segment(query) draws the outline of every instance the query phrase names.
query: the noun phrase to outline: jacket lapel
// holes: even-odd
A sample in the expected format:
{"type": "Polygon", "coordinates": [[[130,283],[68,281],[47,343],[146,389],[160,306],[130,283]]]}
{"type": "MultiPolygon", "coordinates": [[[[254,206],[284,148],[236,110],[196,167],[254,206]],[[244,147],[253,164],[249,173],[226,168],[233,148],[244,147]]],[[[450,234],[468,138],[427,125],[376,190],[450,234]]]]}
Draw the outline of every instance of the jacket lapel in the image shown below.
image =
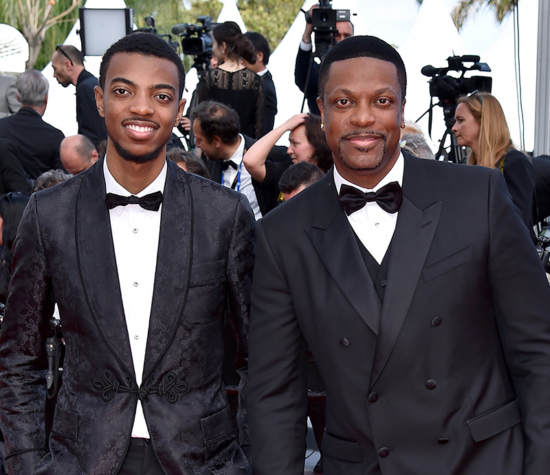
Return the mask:
{"type": "Polygon", "coordinates": [[[101,159],[85,174],[77,197],[76,210],[76,236],[78,267],[87,302],[94,320],[104,340],[115,357],[128,373],[134,375],[134,369],[119,283],[109,215],[105,202],[105,182],[103,172],[104,159],[101,159]]]}
{"type": "Polygon", "coordinates": [[[332,172],[329,172],[317,186],[317,200],[312,227],[305,229],[312,243],[328,271],[342,292],[364,321],[374,333],[378,335],[381,307],[381,303],[360,252],[352,229],[344,212],[339,205],[332,172]]]}
{"type": "Polygon", "coordinates": [[[192,197],[188,181],[187,174],[180,170],[169,159],[166,182],[163,199],[159,241],[153,296],[143,375],[143,384],[157,365],[168,348],[175,334],[181,320],[188,292],[192,262],[193,236],[193,227],[194,223],[192,197]]]}
{"type": "Polygon", "coordinates": [[[436,230],[443,202],[436,202],[432,194],[430,184],[421,160],[404,153],[405,163],[403,185],[403,202],[399,211],[395,233],[393,237],[386,289],[376,350],[371,376],[370,387],[374,386],[388,360],[398,337],[412,301],[422,270],[436,230]]]}

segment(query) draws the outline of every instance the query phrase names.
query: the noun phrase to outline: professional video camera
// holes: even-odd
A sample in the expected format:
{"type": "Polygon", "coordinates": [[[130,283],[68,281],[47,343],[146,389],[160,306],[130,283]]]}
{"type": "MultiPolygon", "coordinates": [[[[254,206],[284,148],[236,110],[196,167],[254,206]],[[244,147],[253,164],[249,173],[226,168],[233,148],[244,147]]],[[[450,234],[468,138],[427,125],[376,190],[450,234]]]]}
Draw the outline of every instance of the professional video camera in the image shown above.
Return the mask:
{"type": "Polygon", "coordinates": [[[212,17],[208,16],[200,16],[196,19],[199,24],[188,24],[184,23],[175,25],[171,28],[172,34],[180,36],[181,40],[182,50],[184,54],[194,56],[195,59],[193,65],[199,72],[208,70],[210,66],[210,60],[212,56],[212,49],[213,41],[211,36],[211,32],[215,25],[212,21],[212,17]]]}
{"type": "Polygon", "coordinates": [[[350,21],[350,10],[334,10],[331,4],[333,0],[320,0],[318,8],[312,10],[311,16],[306,12],[306,21],[312,24],[315,35],[315,49],[317,56],[323,59],[329,49],[334,43],[334,39],[337,33],[337,28],[336,23],[340,21],[350,21]]]}
{"type": "Polygon", "coordinates": [[[441,141],[440,148],[436,156],[439,157],[443,151],[447,135],[451,135],[451,151],[448,156],[450,160],[458,163],[463,161],[462,151],[458,145],[451,129],[455,121],[454,116],[457,105],[457,99],[474,91],[483,92],[491,92],[492,86],[492,78],[488,76],[478,76],[464,77],[467,72],[472,71],[491,72],[490,67],[485,63],[480,63],[480,57],[476,55],[465,55],[461,56],[452,56],[447,58],[448,67],[436,68],[430,65],[425,66],[420,70],[423,75],[432,78],[429,82],[431,101],[428,111],[430,115],[429,120],[429,133],[431,133],[433,98],[440,99],[436,104],[443,108],[446,130],[441,141]],[[451,70],[462,74],[458,78],[448,74],[451,70]],[[465,63],[473,63],[466,67],[465,63]]]}
{"type": "Polygon", "coordinates": [[[544,268],[547,273],[550,273],[550,226],[545,226],[540,232],[537,237],[536,249],[539,256],[542,262],[544,268]]]}
{"type": "Polygon", "coordinates": [[[144,18],[145,24],[146,22],[147,27],[137,29],[136,31],[139,32],[154,34],[166,40],[171,47],[177,52],[178,47],[178,43],[173,41],[171,34],[164,34],[158,33],[156,26],[155,18],[151,15],[144,18]]]}

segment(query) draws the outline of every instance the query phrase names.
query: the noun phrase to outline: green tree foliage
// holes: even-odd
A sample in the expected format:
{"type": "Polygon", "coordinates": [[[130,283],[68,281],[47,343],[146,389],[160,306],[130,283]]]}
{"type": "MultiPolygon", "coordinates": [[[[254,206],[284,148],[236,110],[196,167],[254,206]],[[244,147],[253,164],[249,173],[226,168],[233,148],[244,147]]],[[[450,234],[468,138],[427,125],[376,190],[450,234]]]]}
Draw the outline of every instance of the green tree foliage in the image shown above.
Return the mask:
{"type": "MultiPolygon", "coordinates": [[[[487,6],[493,10],[496,18],[499,23],[502,22],[506,15],[514,10],[518,3],[518,0],[459,0],[452,13],[452,17],[457,29],[461,29],[467,18],[472,16],[479,11],[482,7],[487,6]]],[[[422,4],[422,0],[417,0],[417,4],[422,4]]]]}

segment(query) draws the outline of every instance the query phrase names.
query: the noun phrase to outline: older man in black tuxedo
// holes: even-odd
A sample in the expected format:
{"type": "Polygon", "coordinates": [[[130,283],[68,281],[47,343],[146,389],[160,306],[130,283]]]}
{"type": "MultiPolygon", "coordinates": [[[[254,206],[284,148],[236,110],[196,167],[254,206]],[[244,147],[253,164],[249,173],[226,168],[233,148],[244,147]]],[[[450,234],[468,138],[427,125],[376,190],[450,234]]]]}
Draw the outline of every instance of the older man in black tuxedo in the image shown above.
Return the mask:
{"type": "MultiPolygon", "coordinates": [[[[238,359],[242,390],[246,383],[247,337],[254,220],[250,207],[242,195],[184,171],[165,158],[165,149],[172,129],[183,111],[184,70],[180,59],[168,44],[154,35],[134,34],[117,41],[104,55],[100,72],[100,85],[96,90],[97,107],[105,118],[109,135],[106,157],[71,180],[32,196],[21,223],[14,256],[15,267],[0,339],[0,419],[5,440],[8,469],[12,474],[212,474],[250,475],[250,464],[239,445],[221,376],[224,357],[223,336],[227,314],[239,339],[238,359]],[[63,377],[47,448],[44,428],[45,371],[47,367],[45,343],[55,302],[59,308],[66,350],[63,377]]],[[[244,419],[240,418],[241,442],[246,442],[247,429],[244,419]]]]}
{"type": "Polygon", "coordinates": [[[319,104],[336,167],[326,177],[262,219],[257,228],[258,244],[252,295],[250,343],[250,407],[252,458],[256,475],[299,475],[303,470],[307,377],[307,346],[311,350],[327,389],[327,420],[322,445],[325,475],[427,475],[458,474],[541,475],[550,468],[550,291],[540,261],[499,171],[417,159],[399,149],[405,102],[406,72],[399,54],[388,44],[374,37],[354,37],[339,43],[326,55],[320,71],[319,104]]]}

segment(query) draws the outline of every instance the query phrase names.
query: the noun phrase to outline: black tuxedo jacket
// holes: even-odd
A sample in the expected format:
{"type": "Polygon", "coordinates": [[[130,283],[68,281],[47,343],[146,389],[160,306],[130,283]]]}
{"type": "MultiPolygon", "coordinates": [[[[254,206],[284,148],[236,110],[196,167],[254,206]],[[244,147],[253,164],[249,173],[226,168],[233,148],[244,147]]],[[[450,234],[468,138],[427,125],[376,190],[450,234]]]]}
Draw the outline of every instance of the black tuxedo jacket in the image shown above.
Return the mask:
{"type": "Polygon", "coordinates": [[[257,226],[258,245],[252,293],[249,402],[253,466],[256,475],[297,475],[303,472],[304,441],[307,381],[307,345],[315,358],[327,391],[327,422],[322,444],[325,475],[426,475],[459,474],[540,475],[550,468],[550,289],[524,223],[512,203],[500,172],[479,167],[460,166],[405,156],[403,189],[404,197],[393,238],[383,303],[379,298],[363,260],[350,224],[339,205],[332,173],[262,219],[257,226]]]}
{"type": "Polygon", "coordinates": [[[277,106],[277,99],[276,90],[272,75],[270,71],[268,71],[261,77],[262,79],[264,96],[264,127],[262,136],[273,130],[274,127],[275,117],[278,111],[277,106]]]}
{"type": "MultiPolygon", "coordinates": [[[[287,148],[280,146],[274,146],[268,156],[266,162],[266,176],[261,184],[252,178],[252,182],[260,210],[263,216],[276,207],[279,194],[278,182],[282,174],[292,163],[290,156],[286,152],[287,148]]],[[[205,162],[209,171],[212,180],[218,183],[221,183],[222,167],[222,160],[211,160],[205,157],[205,162]]],[[[245,142],[245,152],[257,141],[243,134],[245,142]]]]}
{"type": "Polygon", "coordinates": [[[227,308],[240,343],[238,355],[243,377],[242,390],[246,384],[246,374],[249,291],[254,246],[253,237],[254,218],[248,204],[239,194],[194,175],[187,174],[169,161],[163,202],[157,264],[142,386],[137,387],[119,284],[108,212],[104,203],[105,189],[102,159],[89,170],[60,185],[33,195],[22,220],[15,246],[13,278],[0,339],[0,414],[10,474],[117,474],[128,450],[138,397],[142,402],[153,449],[165,473],[210,475],[216,470],[237,475],[251,473],[249,463],[237,443],[222,379],[224,317],[227,308]],[[54,302],[58,304],[66,346],[63,382],[58,397],[48,449],[44,447],[45,348],[54,302]]]}
{"type": "Polygon", "coordinates": [[[52,169],[64,169],[59,157],[60,144],[64,137],[63,133],[43,120],[39,113],[28,107],[22,107],[15,115],[0,119],[0,137],[9,140],[13,145],[17,155],[31,179],[35,179],[43,173],[52,169]]]}

